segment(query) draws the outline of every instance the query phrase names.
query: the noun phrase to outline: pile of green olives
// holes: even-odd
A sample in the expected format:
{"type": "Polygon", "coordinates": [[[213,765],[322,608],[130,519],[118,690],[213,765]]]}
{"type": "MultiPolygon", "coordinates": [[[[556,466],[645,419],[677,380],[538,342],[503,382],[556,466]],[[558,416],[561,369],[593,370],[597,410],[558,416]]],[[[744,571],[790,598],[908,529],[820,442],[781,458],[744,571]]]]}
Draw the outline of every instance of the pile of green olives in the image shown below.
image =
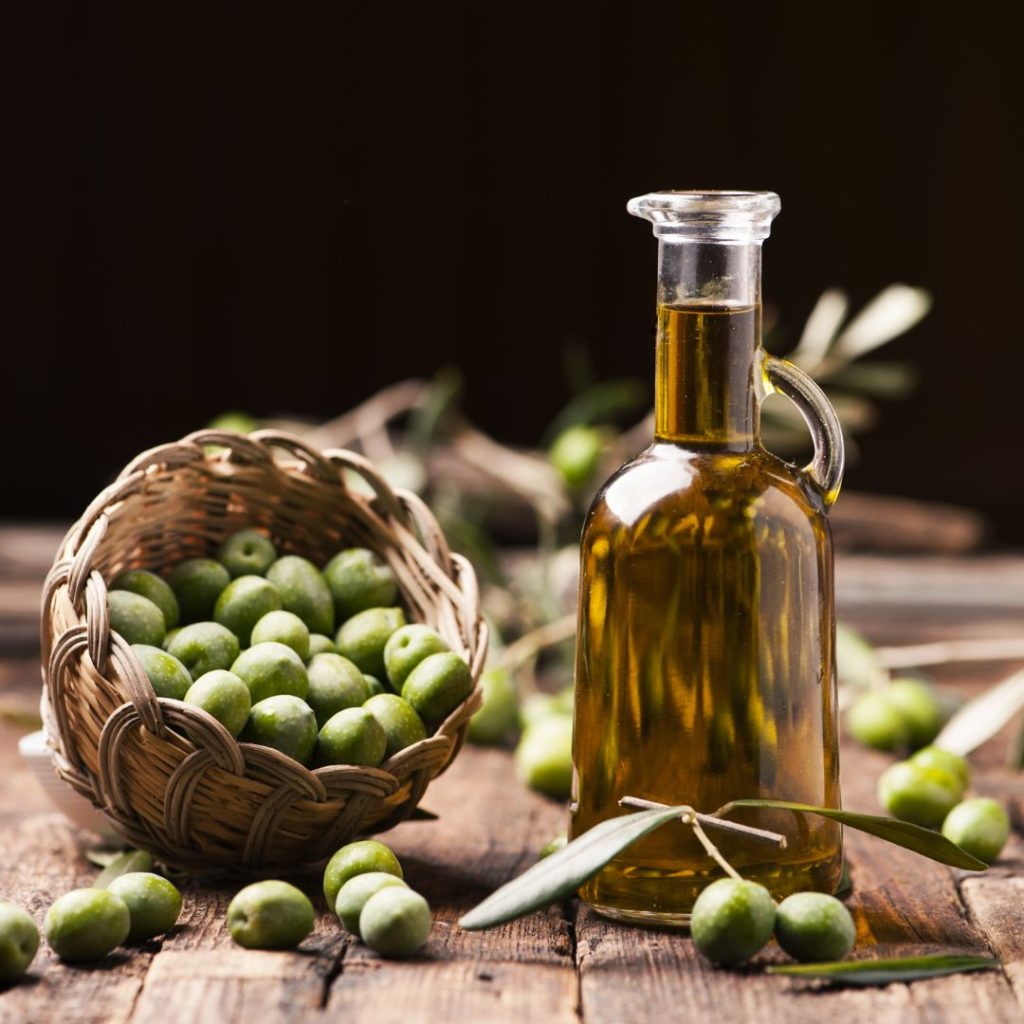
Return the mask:
{"type": "Polygon", "coordinates": [[[930,828],[940,829],[947,838],[982,861],[992,863],[1000,854],[1009,834],[1010,822],[1006,811],[997,801],[985,797],[963,798],[970,784],[969,766],[964,758],[935,746],[920,749],[907,760],[894,763],[879,777],[878,798],[883,807],[894,817],[930,828]]]}
{"type": "MultiPolygon", "coordinates": [[[[122,944],[138,944],[166,933],[177,923],[182,907],[182,895],[171,882],[159,875],[148,871],[134,871],[119,875],[106,886],[75,889],[56,899],[45,914],[44,931],[47,941],[59,958],[68,963],[83,963],[102,959],[122,944]]],[[[0,985],[14,982],[26,973],[38,949],[39,932],[32,917],[16,904],[0,901],[0,985]]]]}
{"type": "Polygon", "coordinates": [[[866,746],[885,751],[917,750],[931,743],[939,733],[944,722],[944,711],[930,685],[922,679],[911,677],[894,679],[885,686],[869,689],[851,706],[845,721],[852,736],[866,746]]]}
{"type": "Polygon", "coordinates": [[[521,782],[535,790],[557,799],[567,799],[570,794],[572,771],[572,731],[573,691],[571,687],[556,694],[532,693],[520,705],[515,684],[509,672],[503,668],[490,668],[481,675],[482,705],[470,720],[468,738],[470,742],[480,745],[502,744],[518,736],[515,751],[516,773],[521,782]]]}
{"type": "MultiPolygon", "coordinates": [[[[347,844],[337,851],[327,864],[323,878],[323,891],[328,906],[335,911],[342,925],[376,952],[388,957],[410,957],[424,945],[431,929],[432,917],[427,901],[405,883],[401,864],[390,848],[377,840],[363,840],[347,844]]],[[[247,948],[273,950],[293,949],[313,930],[315,915],[311,901],[301,890],[281,880],[265,880],[246,886],[232,899],[227,912],[227,926],[234,941],[247,948]]]]}
{"type": "Polygon", "coordinates": [[[131,644],[157,695],[184,701],[207,712],[238,740],[269,746],[305,765],[377,765],[429,735],[474,689],[468,664],[429,626],[407,622],[392,570],[368,548],[350,548],[339,552],[321,569],[303,557],[279,554],[270,538],[251,528],[228,537],[218,549],[216,558],[192,558],[177,565],[164,577],[140,568],[122,572],[109,583],[110,626],[131,644]]]}

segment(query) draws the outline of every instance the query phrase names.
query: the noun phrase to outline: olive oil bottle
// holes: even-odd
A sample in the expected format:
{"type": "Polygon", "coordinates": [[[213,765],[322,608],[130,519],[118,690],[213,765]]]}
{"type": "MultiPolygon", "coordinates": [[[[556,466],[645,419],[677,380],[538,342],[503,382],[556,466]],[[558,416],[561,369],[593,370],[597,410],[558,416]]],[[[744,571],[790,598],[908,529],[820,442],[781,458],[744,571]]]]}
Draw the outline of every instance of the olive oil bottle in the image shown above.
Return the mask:
{"type": "MultiPolygon", "coordinates": [[[[572,836],[629,809],[618,804],[627,795],[712,812],[734,798],[765,797],[839,807],[831,540],[826,513],[837,494],[842,471],[842,436],[828,400],[802,372],[761,350],[760,254],[780,201],[773,193],[667,192],[631,200],[629,212],[653,221],[659,246],[655,437],[650,447],[618,471],[599,492],[588,514],[582,538],[576,676],[572,836]],[[783,461],[760,446],[759,403],[773,388],[788,395],[803,413],[815,437],[816,459],[802,470],[783,461]]],[[[723,874],[681,822],[663,827],[632,845],[580,890],[582,899],[604,915],[635,922],[685,924],[698,892],[723,874]]],[[[735,820],[785,834],[786,849],[715,831],[712,839],[743,877],[765,884],[777,899],[797,890],[835,891],[842,868],[840,826],[811,815],[749,809],[733,813],[735,820]]]]}

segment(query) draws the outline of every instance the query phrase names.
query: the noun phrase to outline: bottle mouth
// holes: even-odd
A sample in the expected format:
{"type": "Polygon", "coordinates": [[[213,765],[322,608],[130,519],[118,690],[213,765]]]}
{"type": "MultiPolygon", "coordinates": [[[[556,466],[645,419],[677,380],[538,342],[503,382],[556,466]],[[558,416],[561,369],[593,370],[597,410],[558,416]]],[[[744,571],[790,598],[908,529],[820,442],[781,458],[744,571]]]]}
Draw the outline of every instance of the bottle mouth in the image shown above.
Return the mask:
{"type": "Polygon", "coordinates": [[[778,194],[766,191],[702,190],[666,190],[635,197],[627,202],[627,212],[652,223],[655,236],[668,240],[747,243],[761,241],[769,236],[771,222],[782,207],[778,194]]]}

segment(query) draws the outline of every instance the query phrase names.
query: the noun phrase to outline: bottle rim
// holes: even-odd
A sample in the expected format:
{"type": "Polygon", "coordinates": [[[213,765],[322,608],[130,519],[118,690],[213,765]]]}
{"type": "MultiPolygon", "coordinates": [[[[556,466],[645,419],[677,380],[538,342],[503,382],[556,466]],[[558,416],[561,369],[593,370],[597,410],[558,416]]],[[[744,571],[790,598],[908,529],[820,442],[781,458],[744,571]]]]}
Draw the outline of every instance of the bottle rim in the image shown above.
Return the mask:
{"type": "Polygon", "coordinates": [[[671,239],[706,241],[747,242],[760,241],[769,236],[771,221],[780,212],[781,200],[776,193],[768,191],[710,190],[667,190],[649,193],[629,200],[627,208],[628,213],[651,222],[656,236],[671,239]]]}

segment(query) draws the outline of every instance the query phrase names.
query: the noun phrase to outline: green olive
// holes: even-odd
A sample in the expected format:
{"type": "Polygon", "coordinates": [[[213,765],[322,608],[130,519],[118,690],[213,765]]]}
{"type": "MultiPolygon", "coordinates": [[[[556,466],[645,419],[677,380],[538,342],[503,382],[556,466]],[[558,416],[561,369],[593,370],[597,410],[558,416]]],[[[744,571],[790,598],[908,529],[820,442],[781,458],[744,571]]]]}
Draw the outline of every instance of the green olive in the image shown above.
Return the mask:
{"type": "Polygon", "coordinates": [[[130,916],[128,908],[122,899],[107,889],[84,888],[71,891],[55,901],[46,914],[44,927],[47,941],[61,959],[70,962],[78,962],[101,959],[126,940],[130,930],[130,916]]]}
{"type": "Polygon", "coordinates": [[[110,589],[133,592],[147,598],[155,604],[163,613],[166,630],[178,625],[180,614],[177,598],[169,584],[156,574],[146,570],[137,569],[122,572],[110,583],[110,589]]]}
{"type": "Polygon", "coordinates": [[[392,606],[397,596],[397,587],[395,579],[389,567],[368,548],[352,548],[340,552],[331,559],[324,568],[324,576],[332,595],[338,622],[343,622],[360,612],[370,608],[392,606]]]}
{"type": "Polygon", "coordinates": [[[309,647],[308,660],[310,660],[318,654],[325,653],[338,653],[335,644],[331,638],[322,634],[312,633],[309,637],[309,647]]]}
{"type": "Polygon", "coordinates": [[[140,644],[159,648],[162,644],[165,633],[165,623],[163,613],[157,605],[147,598],[127,590],[113,590],[108,592],[109,621],[111,629],[121,635],[127,643],[133,645],[140,644]]]}
{"type": "Polygon", "coordinates": [[[904,716],[910,745],[914,750],[931,743],[941,730],[943,719],[942,709],[931,687],[920,679],[912,678],[896,678],[885,689],[886,699],[904,716]]]}
{"type": "Polygon", "coordinates": [[[502,668],[486,670],[481,676],[482,706],[470,719],[467,736],[470,742],[480,745],[502,744],[517,730],[519,711],[517,690],[510,674],[502,668]]]}
{"type": "Polygon", "coordinates": [[[927,827],[938,827],[960,798],[960,784],[956,777],[939,768],[924,768],[907,760],[891,765],[881,776],[878,783],[878,800],[891,815],[899,819],[927,827]]]}
{"type": "Polygon", "coordinates": [[[217,599],[232,580],[227,569],[219,563],[209,558],[194,558],[180,563],[169,572],[167,580],[177,599],[182,623],[193,623],[210,619],[217,599]]]}
{"type": "Polygon", "coordinates": [[[252,702],[249,688],[237,675],[225,670],[214,670],[198,678],[187,691],[184,702],[202,709],[219,721],[233,737],[238,737],[248,720],[252,702]]]}
{"type": "Polygon", "coordinates": [[[775,936],[782,949],[795,959],[804,962],[841,961],[851,950],[855,944],[856,930],[852,917],[844,905],[835,897],[817,892],[801,892],[789,896],[780,903],[776,911],[775,936]]]}
{"type": "Polygon", "coordinates": [[[0,984],[9,984],[24,975],[37,952],[39,941],[38,930],[32,917],[21,908],[12,903],[0,901],[0,984]]]}
{"type": "Polygon", "coordinates": [[[336,912],[342,924],[349,931],[359,935],[359,917],[367,900],[379,890],[391,886],[406,886],[404,880],[394,875],[384,872],[368,872],[351,877],[339,890],[335,906],[336,912]]]}
{"type": "Polygon", "coordinates": [[[380,889],[367,900],[359,916],[359,933],[364,943],[371,949],[387,957],[399,957],[410,956],[423,946],[430,933],[432,921],[429,905],[422,896],[405,887],[386,887],[380,889]]]}
{"type": "Polygon", "coordinates": [[[696,948],[715,965],[732,966],[742,963],[758,952],[770,939],[775,925],[776,907],[767,889],[760,885],[749,881],[726,878],[712,883],[699,894],[692,908],[690,926],[696,948]]]}
{"type": "Polygon", "coordinates": [[[905,748],[909,742],[909,729],[904,715],[887,697],[884,689],[866,691],[852,706],[847,713],[846,723],[850,733],[862,744],[881,750],[890,751],[905,748]]]}
{"type": "Polygon", "coordinates": [[[325,653],[312,657],[307,668],[309,687],[306,698],[316,715],[318,726],[322,727],[336,713],[347,708],[360,706],[372,695],[363,675],[351,661],[337,654],[325,653]]]}
{"type": "Polygon", "coordinates": [[[276,587],[282,602],[282,607],[298,616],[306,625],[310,632],[329,634],[333,631],[335,623],[334,606],[330,591],[321,573],[312,562],[299,556],[289,555],[278,559],[267,571],[267,579],[276,587]]]}
{"type": "Polygon", "coordinates": [[[383,728],[371,712],[363,707],[352,707],[340,711],[330,718],[320,730],[316,740],[316,761],[319,766],[337,764],[377,766],[384,760],[387,744],[387,737],[383,728]]]}
{"type": "Polygon", "coordinates": [[[249,687],[254,704],[272,696],[286,694],[305,699],[308,693],[309,685],[308,675],[303,661],[292,648],[278,642],[264,642],[244,650],[232,664],[231,671],[249,687]]]}
{"type": "Polygon", "coordinates": [[[549,457],[552,464],[559,472],[567,485],[571,488],[576,489],[584,486],[593,475],[600,461],[604,446],[604,439],[600,430],[590,426],[579,424],[564,429],[555,439],[549,451],[549,457]]]}
{"type": "Polygon", "coordinates": [[[400,607],[374,607],[359,612],[343,623],[337,632],[335,642],[339,653],[357,665],[361,671],[382,679],[385,675],[384,650],[388,640],[395,631],[405,624],[405,613],[400,607]]]}
{"type": "Polygon", "coordinates": [[[192,679],[185,665],[171,654],[158,647],[142,644],[134,644],[132,649],[142,666],[157,696],[182,700],[192,684],[192,679]]]}
{"type": "Polygon", "coordinates": [[[309,656],[310,644],[310,633],[304,622],[294,613],[282,609],[269,612],[260,619],[252,629],[251,642],[253,646],[266,642],[276,642],[292,648],[304,662],[309,656]]]}
{"type": "Polygon", "coordinates": [[[418,622],[400,627],[389,638],[384,649],[384,661],[388,678],[396,691],[400,691],[404,682],[414,668],[430,655],[449,650],[449,645],[431,628],[418,622]]]}
{"type": "Polygon", "coordinates": [[[239,655],[240,647],[237,637],[226,627],[214,622],[197,622],[181,628],[167,647],[168,652],[178,659],[186,668],[194,680],[212,671],[229,669],[239,655]]]}
{"type": "Polygon", "coordinates": [[[992,863],[998,858],[1008,838],[1010,830],[1010,820],[1004,808],[992,798],[977,797],[958,803],[948,814],[942,824],[942,834],[951,841],[982,861],[992,863]]]}
{"type": "Polygon", "coordinates": [[[401,696],[408,701],[428,726],[437,726],[469,696],[473,688],[473,679],[468,665],[457,653],[448,651],[429,655],[415,666],[404,682],[401,696]]]}
{"type": "Polygon", "coordinates": [[[530,724],[524,731],[515,751],[515,764],[517,776],[526,785],[556,799],[568,799],[571,790],[573,766],[572,757],[572,745],[573,723],[570,717],[560,714],[555,714],[530,724]]]}
{"type": "Polygon", "coordinates": [[[371,713],[381,726],[385,734],[387,743],[384,758],[389,758],[399,751],[424,739],[427,733],[424,724],[416,712],[406,700],[394,694],[383,693],[371,697],[364,703],[363,708],[371,713]]]}
{"type": "Polygon", "coordinates": [[[960,795],[970,786],[970,772],[968,763],[965,758],[935,746],[926,746],[914,753],[910,758],[910,762],[925,768],[938,768],[954,776],[960,782],[960,795]]]}
{"type": "Polygon", "coordinates": [[[227,912],[227,923],[232,939],[241,946],[252,949],[275,950],[292,949],[311,933],[314,926],[314,912],[311,902],[302,891],[287,883],[277,880],[267,880],[254,883],[244,888],[232,899],[227,912]]]}
{"type": "Polygon", "coordinates": [[[216,600],[213,613],[214,620],[232,631],[243,648],[250,644],[252,629],[266,613],[282,608],[282,599],[273,583],[259,576],[245,575],[232,580],[216,600]]]}
{"type": "Polygon", "coordinates": [[[264,576],[277,557],[277,552],[272,542],[267,537],[255,530],[248,529],[236,533],[226,539],[218,549],[217,558],[229,572],[232,578],[248,575],[264,576]]]}
{"type": "Polygon", "coordinates": [[[299,697],[283,694],[269,697],[253,704],[248,721],[241,735],[242,741],[269,746],[305,765],[309,760],[317,741],[317,731],[314,713],[299,697]]]}
{"type": "Polygon", "coordinates": [[[393,875],[400,879],[403,877],[403,871],[397,858],[390,848],[376,840],[360,840],[346,845],[337,850],[326,866],[323,881],[323,890],[328,907],[335,907],[339,891],[348,880],[360,874],[372,872],[382,872],[393,875]]]}
{"type": "Polygon", "coordinates": [[[106,889],[123,900],[128,909],[130,918],[130,928],[127,938],[128,942],[140,942],[165,933],[171,929],[177,921],[182,907],[182,897],[177,888],[168,880],[152,872],[130,872],[115,878],[106,889]]]}

